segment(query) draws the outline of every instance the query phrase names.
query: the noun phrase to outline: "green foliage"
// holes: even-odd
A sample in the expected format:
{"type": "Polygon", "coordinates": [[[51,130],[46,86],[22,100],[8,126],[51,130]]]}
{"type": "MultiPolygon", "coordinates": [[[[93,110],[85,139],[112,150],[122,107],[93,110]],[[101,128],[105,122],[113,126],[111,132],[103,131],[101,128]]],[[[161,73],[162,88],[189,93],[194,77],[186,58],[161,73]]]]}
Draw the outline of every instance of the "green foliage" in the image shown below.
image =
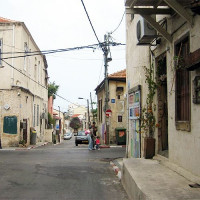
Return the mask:
{"type": "Polygon", "coordinates": [[[91,112],[92,113],[94,117],[97,117],[97,107],[96,109],[92,109],[91,112]]]}
{"type": "Polygon", "coordinates": [[[48,123],[49,125],[53,124],[54,127],[55,125],[56,120],[52,118],[51,114],[49,112],[48,115],[48,123]]]}
{"type": "Polygon", "coordinates": [[[155,131],[156,121],[154,114],[156,107],[157,106],[153,105],[153,99],[156,92],[157,85],[155,81],[154,80],[154,66],[152,65],[151,64],[150,68],[144,67],[145,75],[145,83],[146,83],[148,87],[148,91],[146,100],[146,104],[144,108],[142,108],[141,119],[141,127],[146,134],[150,137],[153,137],[154,131],[155,131]]]}
{"type": "Polygon", "coordinates": [[[54,99],[56,98],[55,93],[56,95],[59,88],[59,85],[56,85],[54,81],[53,83],[49,83],[48,88],[48,97],[53,96],[53,100],[54,99]]]}
{"type": "Polygon", "coordinates": [[[77,117],[75,117],[71,119],[70,124],[69,126],[74,129],[79,129],[82,125],[82,124],[79,118],[77,117]]]}

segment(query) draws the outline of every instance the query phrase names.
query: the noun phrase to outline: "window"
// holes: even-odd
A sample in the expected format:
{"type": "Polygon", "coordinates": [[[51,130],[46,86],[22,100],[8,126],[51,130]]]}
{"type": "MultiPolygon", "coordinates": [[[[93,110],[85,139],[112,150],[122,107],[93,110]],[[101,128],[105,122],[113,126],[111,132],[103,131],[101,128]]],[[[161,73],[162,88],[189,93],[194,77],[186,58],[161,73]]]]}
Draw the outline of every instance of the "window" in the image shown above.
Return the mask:
{"type": "Polygon", "coordinates": [[[98,107],[99,111],[98,109],[98,113],[99,117],[98,115],[99,119],[99,122],[102,122],[102,100],[99,100],[98,103],[99,106],[98,107]]]}
{"type": "Polygon", "coordinates": [[[2,40],[0,38],[0,67],[2,64],[2,60],[1,62],[2,57],[2,53],[1,55],[2,51],[2,40]]]}
{"type": "Polygon", "coordinates": [[[37,58],[35,56],[35,60],[34,73],[34,78],[36,82],[37,80],[36,81],[37,75],[37,58]]]}
{"type": "Polygon", "coordinates": [[[24,57],[25,55],[24,60],[24,69],[26,72],[28,60],[27,53],[28,55],[28,46],[26,42],[24,44],[24,57]]]}
{"type": "Polygon", "coordinates": [[[185,130],[189,131],[190,129],[189,120],[190,122],[190,87],[189,76],[189,72],[184,66],[184,58],[186,58],[189,54],[189,41],[188,37],[187,37],[176,45],[175,48],[177,60],[176,73],[176,122],[181,122],[182,124],[181,126],[180,123],[176,123],[176,128],[178,129],[185,130]]]}
{"type": "Polygon", "coordinates": [[[118,116],[118,122],[122,122],[122,116],[118,116]]]}
{"type": "Polygon", "coordinates": [[[39,105],[37,105],[37,126],[39,126],[39,116],[40,118],[39,113],[39,105]]]}
{"type": "Polygon", "coordinates": [[[117,87],[116,90],[116,94],[117,96],[122,95],[123,95],[124,89],[123,87],[117,87]]]}
{"type": "Polygon", "coordinates": [[[40,66],[40,61],[38,61],[38,81],[40,84],[40,69],[41,71],[40,66]]]}
{"type": "Polygon", "coordinates": [[[36,108],[36,104],[34,104],[33,113],[33,127],[35,127],[35,120],[36,108]]]}

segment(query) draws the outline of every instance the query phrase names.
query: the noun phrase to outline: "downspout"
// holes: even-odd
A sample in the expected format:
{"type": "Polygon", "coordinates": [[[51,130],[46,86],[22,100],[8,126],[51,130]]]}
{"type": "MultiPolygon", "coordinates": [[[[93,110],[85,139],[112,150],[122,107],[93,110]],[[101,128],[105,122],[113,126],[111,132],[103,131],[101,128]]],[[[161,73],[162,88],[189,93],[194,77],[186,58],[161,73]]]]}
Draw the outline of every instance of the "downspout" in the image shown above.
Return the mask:
{"type": "MultiPolygon", "coordinates": [[[[13,31],[12,36],[12,54],[11,65],[14,66],[14,57],[13,59],[14,55],[15,39],[15,24],[13,24],[12,31],[13,31]]],[[[15,85],[14,84],[14,68],[11,68],[11,86],[15,85]]]]}
{"type": "MultiPolygon", "coordinates": [[[[126,156],[125,154],[126,158],[128,158],[128,154],[129,144],[130,146],[129,141],[129,136],[130,138],[129,131],[129,96],[128,89],[129,91],[129,86],[126,87],[127,88],[126,97],[126,102],[127,106],[126,104],[127,114],[127,122],[125,123],[127,123],[126,127],[127,125],[126,134],[126,156]]],[[[129,77],[127,75],[126,73],[126,77],[129,77]]],[[[129,83],[127,84],[129,85],[129,83]]]]}

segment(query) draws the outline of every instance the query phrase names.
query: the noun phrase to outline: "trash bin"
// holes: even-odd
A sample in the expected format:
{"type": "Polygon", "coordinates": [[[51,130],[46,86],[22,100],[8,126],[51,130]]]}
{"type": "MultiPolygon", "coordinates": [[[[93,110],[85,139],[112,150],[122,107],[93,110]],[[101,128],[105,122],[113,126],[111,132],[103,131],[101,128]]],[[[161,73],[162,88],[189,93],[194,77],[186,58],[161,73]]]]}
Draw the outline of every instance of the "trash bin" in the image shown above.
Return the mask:
{"type": "Polygon", "coordinates": [[[116,137],[116,141],[118,145],[125,145],[126,143],[126,129],[124,128],[117,128],[115,129],[116,137]]]}
{"type": "Polygon", "coordinates": [[[31,145],[35,145],[36,143],[37,134],[36,130],[31,129],[30,136],[30,143],[31,145]]]}

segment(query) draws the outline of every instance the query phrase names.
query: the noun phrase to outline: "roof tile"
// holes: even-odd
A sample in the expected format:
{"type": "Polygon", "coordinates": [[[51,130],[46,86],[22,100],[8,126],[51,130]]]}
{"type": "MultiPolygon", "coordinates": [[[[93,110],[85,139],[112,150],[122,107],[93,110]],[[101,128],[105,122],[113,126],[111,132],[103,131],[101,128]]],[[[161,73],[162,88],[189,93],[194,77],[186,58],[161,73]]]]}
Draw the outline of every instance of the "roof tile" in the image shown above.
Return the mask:
{"type": "Polygon", "coordinates": [[[126,78],[126,69],[119,71],[112,74],[108,75],[109,78],[126,78]]]}

